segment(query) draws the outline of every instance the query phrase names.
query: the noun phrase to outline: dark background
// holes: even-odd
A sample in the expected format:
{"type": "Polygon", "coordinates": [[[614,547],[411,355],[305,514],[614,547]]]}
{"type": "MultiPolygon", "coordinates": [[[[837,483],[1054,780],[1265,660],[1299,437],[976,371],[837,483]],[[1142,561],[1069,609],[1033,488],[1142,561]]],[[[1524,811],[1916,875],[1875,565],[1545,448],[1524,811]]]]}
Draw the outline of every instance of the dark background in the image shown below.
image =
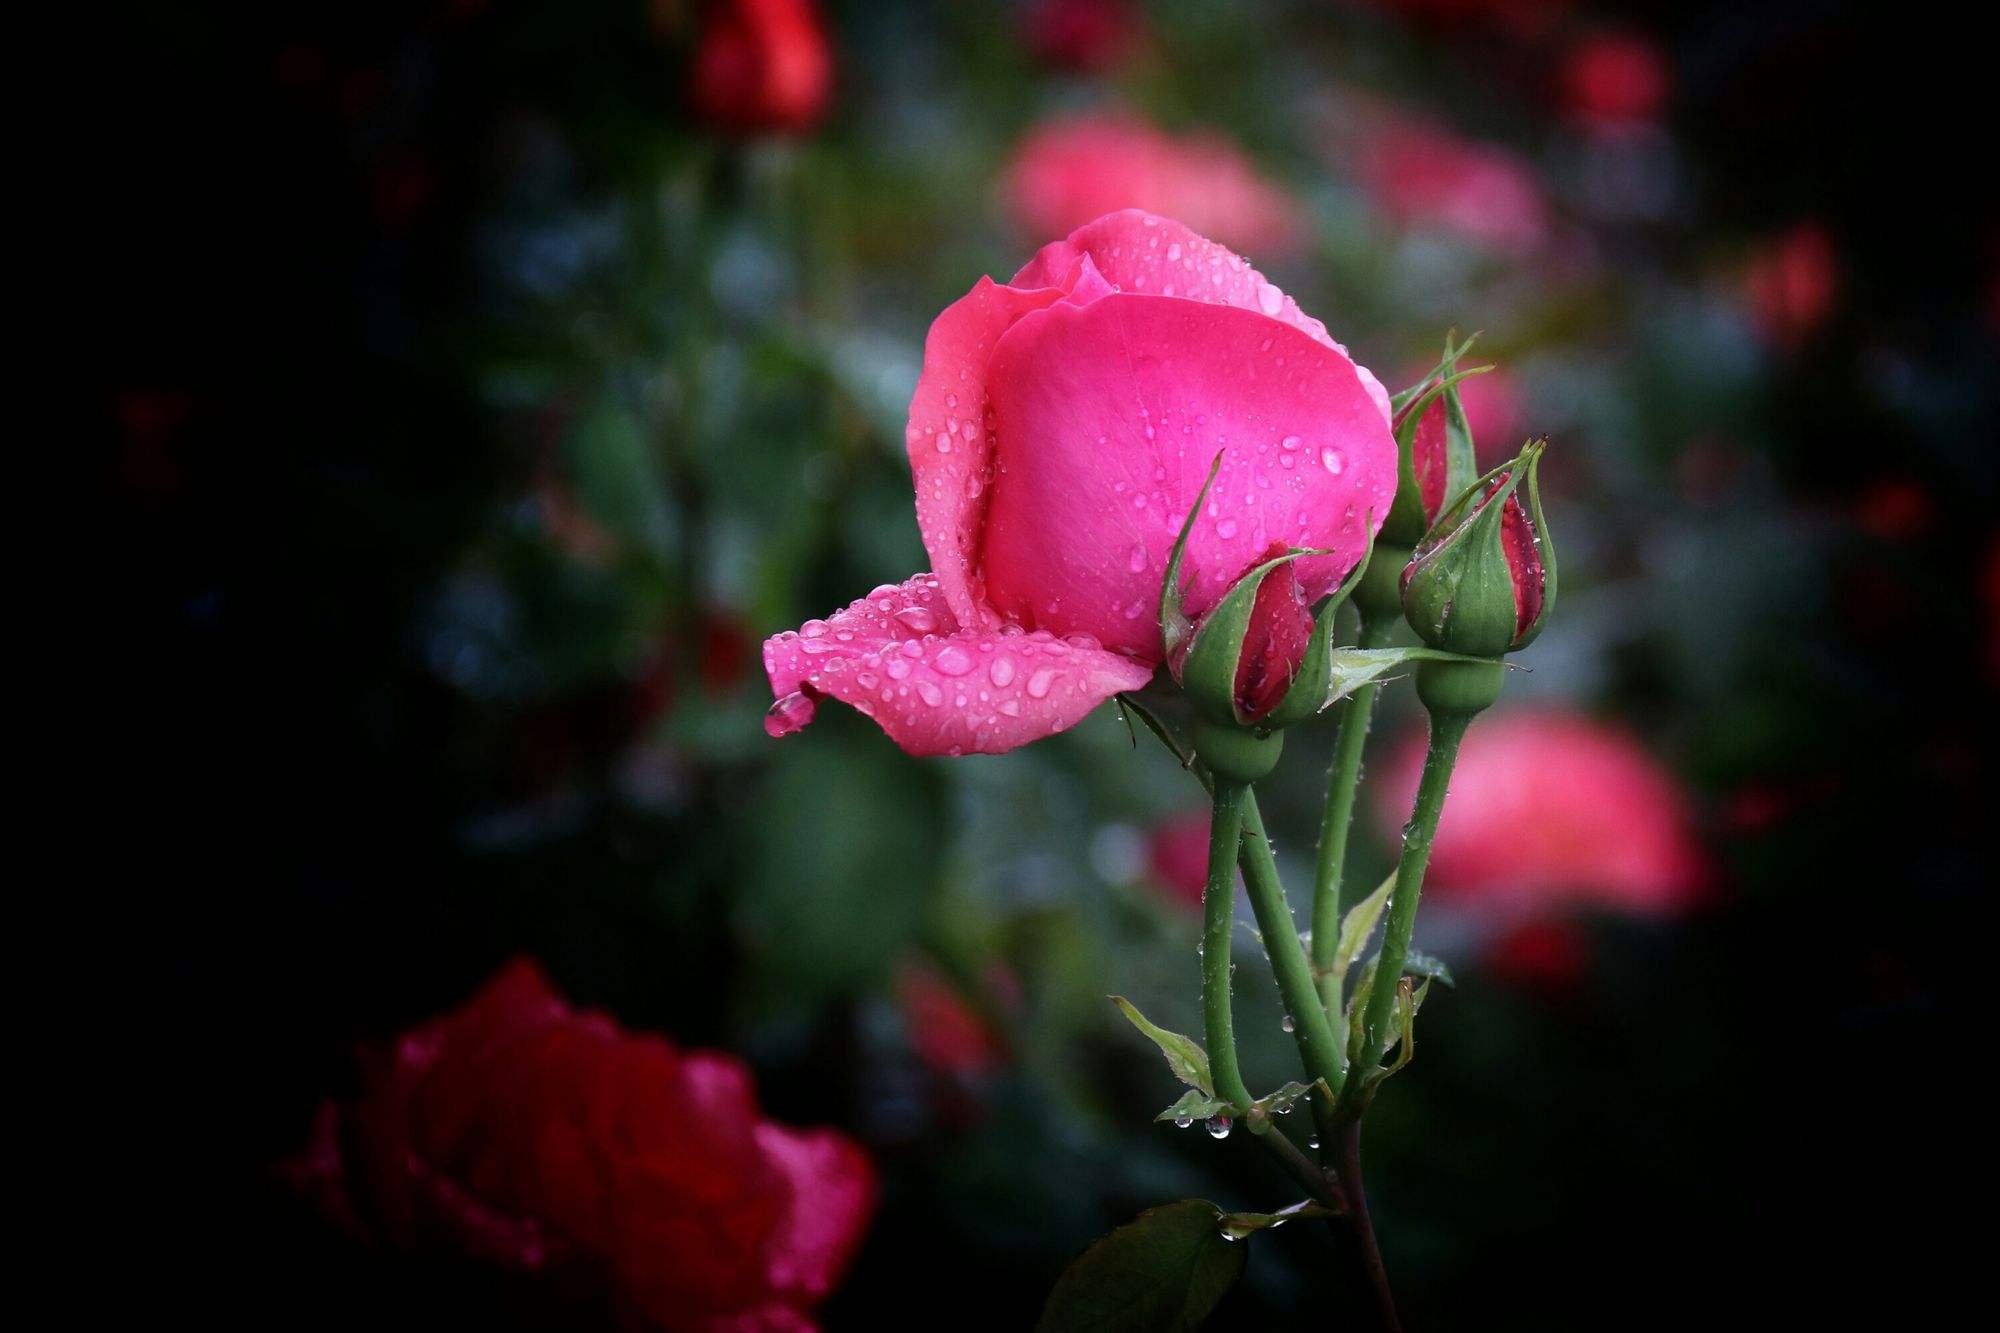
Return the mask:
{"type": "MultiPolygon", "coordinates": [[[[98,398],[116,565],[108,627],[119,675],[101,836],[139,861],[107,961],[126,1009],[115,1112],[145,1160],[111,1208],[139,1230],[148,1306],[229,1326],[535,1322],[535,1304],[483,1274],[376,1257],[338,1238],[270,1176],[322,1098],[353,1089],[352,1048],[456,1003],[511,953],[536,953],[571,994],[683,1041],[745,1053],[776,1117],[848,1127],[881,1161],[887,1202],[828,1327],[903,1318],[1025,1328],[1068,1256],[1140,1207],[1191,1192],[1258,1207],[1279,1185],[1249,1148],[1151,1125],[1159,1070],[1090,998],[1119,987],[1192,1002],[1192,939],[1107,891],[1088,853],[1095,831],[1199,803],[1159,754],[1130,755],[1112,718],[1003,761],[910,761],[843,709],[781,745],[762,737],[754,641],[921,566],[901,457],[897,377],[931,316],[982,272],[1007,273],[1042,240],[1008,228],[989,187],[1007,144],[1049,108],[1115,96],[1171,124],[1220,126],[1315,201],[1314,82],[1362,79],[1527,153],[1562,186],[1545,65],[1447,9],[1156,5],[1143,72],[1103,88],[1041,72],[1019,47],[1006,6],[829,5],[842,79],[830,122],[808,142],[731,169],[684,110],[679,47],[636,6],[493,3],[126,9],[103,65],[117,124],[98,216],[118,219],[78,277],[104,322],[98,398]],[[888,962],[910,953],[975,974],[995,957],[1032,979],[1037,1053],[974,1091],[937,1088],[899,1038],[888,962]],[[682,354],[710,389],[702,437],[633,465],[606,437],[636,366],[682,354]],[[579,573],[532,515],[553,474],[640,552],[579,573]],[[729,300],[685,302],[707,224],[722,228],[729,300]]],[[[1591,982],[1560,997],[1467,983],[1430,1017],[1422,1057],[1370,1120],[1378,1224],[1418,1327],[1608,1327],[1928,1315],[1970,1265],[1985,1117],[1972,993],[1986,939],[1971,911],[1992,883],[1994,612],[1979,591],[1994,540],[1997,215],[1982,136],[1983,50],[1943,7],[1758,3],[1581,8],[1655,36],[1675,71],[1666,123],[1681,172],[1670,218],[1599,228],[1603,273],[1586,316],[1529,320],[1522,302],[1343,323],[1311,291],[1315,250],[1272,273],[1389,379],[1453,320],[1492,331],[1495,355],[1581,348],[1631,415],[1617,484],[1571,473],[1550,518],[1602,560],[1564,564],[1564,591],[1639,608],[1639,633],[1568,640],[1536,689],[1630,720],[1687,781],[1720,874],[1714,903],[1681,922],[1593,921],[1591,982]],[[1839,299],[1803,345],[1751,355],[1701,315],[1730,254],[1803,218],[1823,223],[1839,253],[1839,299]],[[1722,460],[1720,499],[1684,487],[1690,458],[1722,460]]],[[[1216,1326],[1274,1327],[1309,1297],[1331,1247],[1300,1229],[1271,1236],[1216,1326]]],[[[1318,762],[1299,744],[1292,790],[1266,797],[1282,843],[1306,845],[1318,762]]]]}

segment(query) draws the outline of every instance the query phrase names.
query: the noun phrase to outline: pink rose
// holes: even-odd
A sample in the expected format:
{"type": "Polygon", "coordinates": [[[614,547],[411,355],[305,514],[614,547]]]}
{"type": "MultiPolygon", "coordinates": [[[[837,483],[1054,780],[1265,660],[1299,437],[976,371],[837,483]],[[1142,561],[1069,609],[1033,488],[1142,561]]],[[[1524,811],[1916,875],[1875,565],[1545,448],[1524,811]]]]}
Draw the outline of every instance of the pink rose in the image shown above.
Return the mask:
{"type": "MultiPolygon", "coordinates": [[[[1585,903],[1640,915],[1670,914],[1692,905],[1705,885],[1704,857],[1690,835],[1688,804],[1675,778],[1628,733],[1573,713],[1525,709],[1483,718],[1469,730],[1458,758],[1435,840],[1425,889],[1438,898],[1508,913],[1535,913],[1585,903]]],[[[1422,737],[1410,737],[1391,759],[1378,810],[1381,828],[1391,837],[1407,817],[1423,757],[1422,737]]]]}
{"type": "Polygon", "coordinates": [[[1377,207],[1399,225],[1444,230],[1496,250],[1520,254],[1543,246],[1551,229],[1548,206],[1540,183],[1528,164],[1503,148],[1466,141],[1440,126],[1393,114],[1365,146],[1361,164],[1362,180],[1377,207]]]}
{"type": "Polygon", "coordinates": [[[1299,230],[1294,204],[1283,192],[1261,179],[1252,163],[1228,141],[1215,134],[1171,135],[1130,117],[1098,115],[1052,121],[1033,130],[1018,147],[1006,174],[1005,194],[1011,212],[1029,236],[1061,234],[1118,209],[1138,208],[1179,219],[1192,229],[1240,250],[1279,252],[1294,244],[1299,230]]]}
{"type": "Polygon", "coordinates": [[[1238,256],[1169,219],[1128,210],[1101,218],[1044,249],[1005,285],[984,278],[932,324],[906,433],[920,528],[934,571],[877,589],[839,613],[767,640],[763,658],[776,699],[765,724],[774,737],[800,730],[823,697],[839,698],[875,720],[904,750],[920,755],[1004,752],[1072,726],[1112,694],[1146,685],[1163,656],[1158,607],[1167,557],[1218,452],[1221,469],[1186,550],[1187,609],[1201,615],[1277,542],[1329,552],[1292,563],[1306,601],[1325,596],[1366,551],[1394,495],[1396,464],[1386,392],[1311,318],[1238,256]]]}

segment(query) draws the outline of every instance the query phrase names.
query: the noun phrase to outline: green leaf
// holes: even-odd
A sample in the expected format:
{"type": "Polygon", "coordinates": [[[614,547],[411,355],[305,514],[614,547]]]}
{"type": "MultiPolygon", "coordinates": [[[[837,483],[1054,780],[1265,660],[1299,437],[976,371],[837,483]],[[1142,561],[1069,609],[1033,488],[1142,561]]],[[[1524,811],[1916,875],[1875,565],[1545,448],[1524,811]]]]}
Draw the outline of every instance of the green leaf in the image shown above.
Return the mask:
{"type": "Polygon", "coordinates": [[[1254,1105],[1269,1115],[1277,1115],[1289,1112],[1296,1103],[1313,1092],[1312,1085],[1290,1080],[1275,1092],[1257,1100],[1254,1105]]]}
{"type": "Polygon", "coordinates": [[[1364,1087],[1370,1091],[1410,1063],[1414,1055],[1414,1023],[1430,985],[1428,978],[1420,985],[1413,986],[1412,979],[1407,975],[1399,979],[1396,998],[1382,1054],[1400,1045],[1396,1059],[1388,1066],[1371,1069],[1364,1076],[1364,1087]]]}
{"type": "Polygon", "coordinates": [[[1403,970],[1404,975],[1439,981],[1448,988],[1455,987],[1455,981],[1449,968],[1442,959],[1411,949],[1406,954],[1403,970]]]}
{"type": "Polygon", "coordinates": [[[1198,1089],[1190,1089],[1174,1104],[1155,1117],[1156,1122],[1171,1121],[1182,1125],[1197,1120],[1205,1120],[1230,1112],[1227,1104],[1198,1089]]]}
{"type": "Polygon", "coordinates": [[[1293,1219],[1300,1218],[1332,1217],[1338,1214],[1315,1201],[1303,1200],[1297,1203],[1272,1213],[1237,1212],[1225,1214],[1220,1223],[1223,1234],[1231,1240],[1241,1239],[1259,1230],[1276,1228],[1293,1219]]]}
{"type": "Polygon", "coordinates": [[[1335,979],[1343,979],[1378,923],[1394,887],[1397,872],[1392,870],[1375,890],[1350,908],[1343,919],[1332,965],[1335,979]]]}
{"type": "Polygon", "coordinates": [[[1380,680],[1392,671],[1424,661],[1487,661],[1491,659],[1455,654],[1421,645],[1378,649],[1343,648],[1332,650],[1328,691],[1322,708],[1331,706],[1363,686],[1380,680]]]}
{"type": "Polygon", "coordinates": [[[1222,1211],[1205,1200],[1191,1199],[1152,1208],[1093,1244],[1059,1277],[1036,1326],[1038,1333],[1194,1333],[1241,1276],[1248,1252],[1224,1232],[1222,1211]]]}
{"type": "Polygon", "coordinates": [[[1160,1028],[1149,1021],[1124,996],[1109,997],[1131,1023],[1159,1047],[1176,1077],[1185,1083],[1213,1097],[1214,1091],[1208,1058],[1201,1046],[1188,1037],[1160,1028]]]}

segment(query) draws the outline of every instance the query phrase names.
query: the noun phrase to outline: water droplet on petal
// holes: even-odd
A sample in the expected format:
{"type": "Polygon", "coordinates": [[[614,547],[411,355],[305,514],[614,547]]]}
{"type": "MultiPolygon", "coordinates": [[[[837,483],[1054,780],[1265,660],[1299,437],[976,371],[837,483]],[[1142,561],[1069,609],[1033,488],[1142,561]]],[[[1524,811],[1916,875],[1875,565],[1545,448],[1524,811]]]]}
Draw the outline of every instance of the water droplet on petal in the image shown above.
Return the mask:
{"type": "Polygon", "coordinates": [[[935,707],[943,701],[943,694],[940,688],[928,680],[920,680],[916,686],[917,692],[925,704],[935,707]]]}
{"type": "Polygon", "coordinates": [[[1016,669],[1012,658],[1004,655],[995,659],[989,667],[989,678],[996,687],[1006,687],[1015,677],[1016,669]]]}
{"type": "Polygon", "coordinates": [[[902,609],[894,613],[894,619],[916,634],[927,634],[936,631],[936,618],[933,612],[927,608],[919,606],[911,606],[902,609]]]}
{"type": "Polygon", "coordinates": [[[764,716],[764,727],[769,737],[778,738],[795,733],[810,723],[816,710],[813,701],[800,692],[795,691],[776,700],[764,716]]]}
{"type": "Polygon", "coordinates": [[[1055,675],[1054,669],[1045,667],[1034,672],[1027,681],[1026,690],[1030,697],[1037,699],[1045,698],[1050,691],[1055,675]]]}
{"type": "Polygon", "coordinates": [[[975,664],[974,658],[963,648],[956,644],[951,644],[942,649],[935,658],[933,664],[937,671],[948,676],[961,676],[970,672],[975,664]]]}

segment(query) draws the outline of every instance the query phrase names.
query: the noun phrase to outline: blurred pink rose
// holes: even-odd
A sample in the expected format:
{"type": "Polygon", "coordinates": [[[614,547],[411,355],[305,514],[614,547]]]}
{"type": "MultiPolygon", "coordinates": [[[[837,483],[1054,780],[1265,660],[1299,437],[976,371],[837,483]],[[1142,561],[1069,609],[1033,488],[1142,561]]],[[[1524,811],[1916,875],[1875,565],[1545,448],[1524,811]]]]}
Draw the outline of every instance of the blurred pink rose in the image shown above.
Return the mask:
{"type": "Polygon", "coordinates": [[[1295,243],[1299,230],[1295,207],[1288,196],[1259,177],[1253,164],[1222,136],[1207,133],[1173,136],[1129,117],[1098,115],[1047,122],[1033,131],[1020,143],[1006,172],[1005,197],[1018,224],[1031,236],[1061,235],[1116,209],[1137,208],[1177,219],[1191,229],[1239,251],[1282,252],[1295,243]]]}
{"type": "Polygon", "coordinates": [[[1150,877],[1175,902],[1199,909],[1205,892],[1210,834],[1210,814],[1205,810],[1195,810],[1169,818],[1151,829],[1146,838],[1147,866],[1150,877]]]}
{"type": "Polygon", "coordinates": [[[1523,920],[1505,929],[1488,943],[1483,960],[1493,975],[1520,988],[1556,997],[1570,995],[1583,980],[1591,961],[1591,941],[1576,921],[1545,917],[1523,920]]]}
{"type": "Polygon", "coordinates": [[[1362,181],[1378,209],[1401,226],[1441,229],[1494,249],[1520,253],[1539,248],[1549,237],[1551,222],[1544,191],[1531,166],[1508,150],[1465,140],[1439,125],[1399,114],[1389,114],[1373,129],[1362,149],[1360,168],[1362,181]]]}
{"type": "Polygon", "coordinates": [[[1743,282],[1752,320],[1768,341],[1787,349],[1796,349],[1818,330],[1833,311],[1840,283],[1839,257],[1829,230],[1818,220],[1805,220],[1759,245],[1752,253],[1743,282]]]}
{"type": "Polygon", "coordinates": [[[740,133],[802,133],[813,128],[824,115],[832,94],[832,53],[815,0],[712,0],[705,8],[691,76],[693,105],[704,119],[723,129],[740,133]]]}
{"type": "Polygon", "coordinates": [[[1028,47],[1040,60],[1055,67],[1083,72],[1103,72],[1127,56],[1136,46],[1141,28],[1134,0],[1028,0],[1021,15],[1028,47]]]}
{"type": "MultiPolygon", "coordinates": [[[[1458,393],[1473,437],[1482,455],[1511,453],[1524,442],[1514,436],[1521,418],[1520,394],[1515,378],[1504,368],[1497,367],[1458,382],[1458,393]]],[[[1410,366],[1403,383],[1414,384],[1424,379],[1435,366],[1434,360],[1410,366]]],[[[1462,365],[1479,365],[1483,359],[1473,354],[1462,365]]],[[[1437,413],[1441,423],[1442,413],[1439,407],[1437,413]]]]}
{"type": "MultiPolygon", "coordinates": [[[[1438,898],[1515,915],[1587,904],[1640,915],[1670,914],[1694,905],[1706,881],[1704,859],[1690,832],[1688,803],[1674,777],[1628,733],[1580,715],[1536,708],[1482,717],[1472,726],[1461,749],[1434,845],[1425,892],[1438,898]]],[[[1386,836],[1395,837],[1408,816],[1424,754],[1423,736],[1411,736],[1395,752],[1378,793],[1377,815],[1386,836]]]]}
{"type": "MultiPolygon", "coordinates": [[[[933,969],[920,963],[903,966],[896,977],[896,996],[912,1049],[926,1065],[944,1075],[976,1079],[995,1071],[1007,1061],[1006,1043],[957,991],[933,969]]],[[[1018,989],[1011,976],[1000,972],[995,977],[995,990],[1011,996],[1018,989]]]]}
{"type": "Polygon", "coordinates": [[[1636,33],[1605,30],[1589,34],[1572,43],[1562,59],[1561,82],[1567,110],[1577,118],[1589,122],[1617,124],[1654,119],[1665,106],[1672,80],[1665,56],[1653,39],[1636,33]]]}
{"type": "Polygon", "coordinates": [[[1168,555],[1218,452],[1223,459],[1202,521],[1195,524],[1186,551],[1187,611],[1200,616],[1277,541],[1330,552],[1292,563],[1307,602],[1325,595],[1365,552],[1394,492],[1396,465],[1387,394],[1313,319],[1239,257],[1174,221],[1134,210],[1105,216],[1044,249],[1005,285],[985,278],[933,322],[906,432],[919,524],[934,571],[878,588],[841,612],[766,641],[763,660],[776,698],[765,726],[776,737],[805,727],[821,698],[835,697],[871,717],[907,752],[923,755],[1004,752],[1074,725],[1111,694],[1144,686],[1163,656],[1157,607],[1168,555]]]}

